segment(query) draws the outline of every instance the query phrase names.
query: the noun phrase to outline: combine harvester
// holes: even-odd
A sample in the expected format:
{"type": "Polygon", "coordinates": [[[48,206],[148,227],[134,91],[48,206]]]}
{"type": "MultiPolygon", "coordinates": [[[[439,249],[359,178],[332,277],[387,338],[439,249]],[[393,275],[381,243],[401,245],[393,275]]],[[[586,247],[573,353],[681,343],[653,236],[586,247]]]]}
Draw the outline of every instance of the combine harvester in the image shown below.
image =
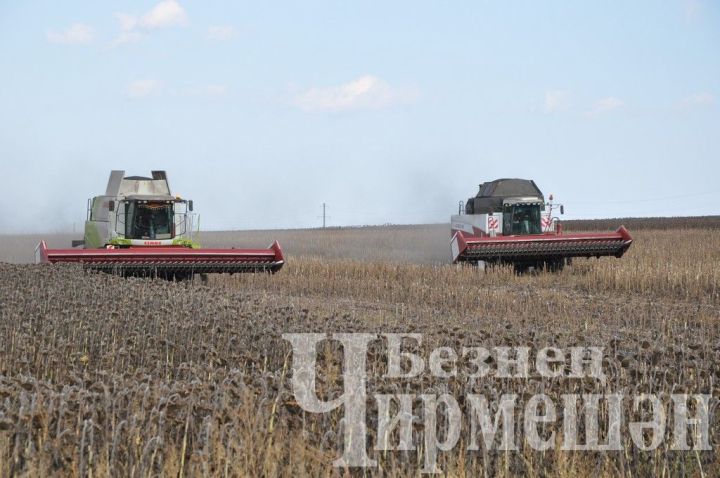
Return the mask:
{"type": "Polygon", "coordinates": [[[284,265],[284,258],[279,243],[275,242],[267,249],[202,249],[193,238],[194,221],[193,202],[171,194],[165,171],[152,171],[152,177],[125,176],[123,171],[111,171],[105,195],[95,197],[88,201],[87,219],[85,225],[84,240],[72,241],[72,249],[48,249],[45,241],[40,242],[35,251],[36,263],[81,263],[85,268],[129,276],[146,276],[180,280],[192,278],[194,274],[260,272],[276,272],[284,265]]]}
{"type": "Polygon", "coordinates": [[[474,263],[480,265],[513,264],[517,273],[526,271],[531,267],[535,269],[560,270],[575,257],[591,257],[610,256],[621,257],[629,248],[633,239],[623,225],[616,232],[602,233],[598,232],[565,234],[557,217],[553,216],[554,212],[564,213],[564,207],[552,203],[552,194],[546,204],[543,194],[532,180],[514,179],[499,179],[481,184],[478,194],[467,201],[464,208],[461,201],[458,214],[451,217],[451,250],[453,263],[474,263]]]}

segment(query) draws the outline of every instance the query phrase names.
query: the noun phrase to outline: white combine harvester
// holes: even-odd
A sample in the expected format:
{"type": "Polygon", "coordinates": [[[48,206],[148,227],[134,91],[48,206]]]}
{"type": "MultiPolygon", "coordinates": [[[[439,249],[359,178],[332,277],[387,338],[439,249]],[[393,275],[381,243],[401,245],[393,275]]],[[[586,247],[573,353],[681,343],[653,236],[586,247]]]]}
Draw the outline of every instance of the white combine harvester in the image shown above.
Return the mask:
{"type": "Polygon", "coordinates": [[[451,248],[453,263],[498,264],[513,264],[519,273],[530,268],[560,270],[575,257],[622,256],[632,244],[632,238],[623,225],[616,232],[604,233],[599,232],[565,234],[556,213],[564,214],[564,206],[552,204],[552,195],[548,203],[534,181],[521,179],[500,179],[482,184],[476,196],[468,199],[463,208],[462,202],[458,214],[451,217],[451,248]]]}

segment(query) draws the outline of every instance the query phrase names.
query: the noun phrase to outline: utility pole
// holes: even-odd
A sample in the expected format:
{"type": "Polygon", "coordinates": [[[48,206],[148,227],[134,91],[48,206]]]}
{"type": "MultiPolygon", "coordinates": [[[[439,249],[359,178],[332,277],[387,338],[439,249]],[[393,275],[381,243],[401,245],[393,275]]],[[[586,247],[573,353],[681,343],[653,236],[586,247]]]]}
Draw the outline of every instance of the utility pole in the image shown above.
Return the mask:
{"type": "Polygon", "coordinates": [[[327,211],[328,207],[326,203],[322,203],[322,216],[317,216],[317,218],[323,217],[322,218],[322,227],[323,229],[327,227],[327,220],[331,217],[327,215],[327,211]]]}

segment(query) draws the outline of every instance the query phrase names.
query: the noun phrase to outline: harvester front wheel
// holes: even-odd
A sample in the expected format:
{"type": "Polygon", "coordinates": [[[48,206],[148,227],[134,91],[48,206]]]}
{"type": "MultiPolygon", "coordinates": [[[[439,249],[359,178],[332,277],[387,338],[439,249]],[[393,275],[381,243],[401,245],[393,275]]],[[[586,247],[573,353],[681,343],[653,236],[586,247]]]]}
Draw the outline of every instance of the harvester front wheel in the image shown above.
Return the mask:
{"type": "Polygon", "coordinates": [[[565,258],[559,258],[561,259],[556,259],[534,262],[515,262],[513,265],[515,274],[520,275],[527,273],[531,268],[535,272],[543,271],[554,272],[561,272],[567,263],[565,258]]]}
{"type": "Polygon", "coordinates": [[[566,260],[563,258],[554,260],[545,263],[545,269],[550,272],[561,272],[564,268],[566,264],[566,260]]]}

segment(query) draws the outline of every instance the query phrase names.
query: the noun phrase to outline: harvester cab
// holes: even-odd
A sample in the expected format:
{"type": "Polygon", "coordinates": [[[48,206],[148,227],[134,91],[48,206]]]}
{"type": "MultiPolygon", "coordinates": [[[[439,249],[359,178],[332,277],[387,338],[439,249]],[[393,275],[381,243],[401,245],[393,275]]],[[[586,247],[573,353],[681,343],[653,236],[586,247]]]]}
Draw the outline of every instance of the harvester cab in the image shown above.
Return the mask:
{"type": "Polygon", "coordinates": [[[451,250],[453,262],[465,262],[483,264],[511,263],[520,272],[532,267],[559,270],[574,257],[622,256],[632,242],[632,238],[622,225],[615,233],[588,233],[564,234],[556,213],[564,214],[564,206],[552,202],[553,196],[549,196],[550,201],[546,202],[543,194],[533,180],[515,179],[501,179],[481,184],[477,195],[468,199],[463,210],[462,202],[457,215],[451,217],[451,250]]]}
{"type": "Polygon", "coordinates": [[[36,249],[36,263],[81,263],[86,268],[126,275],[152,276],[173,279],[186,279],[196,274],[277,271],[284,265],[284,257],[279,244],[275,242],[267,249],[201,249],[194,236],[196,215],[193,211],[193,202],[172,194],[165,171],[152,171],[151,177],[137,176],[125,176],[124,171],[111,171],[104,195],[94,197],[88,201],[84,239],[72,242],[73,249],[49,249],[43,240],[36,249]]]}
{"type": "Polygon", "coordinates": [[[152,177],[133,176],[125,177],[123,171],[111,171],[105,194],[89,199],[84,241],[74,241],[74,245],[83,245],[87,249],[95,249],[103,247],[176,246],[199,247],[193,240],[193,226],[197,216],[192,212],[193,202],[172,195],[165,171],[152,171],[152,177]]]}

